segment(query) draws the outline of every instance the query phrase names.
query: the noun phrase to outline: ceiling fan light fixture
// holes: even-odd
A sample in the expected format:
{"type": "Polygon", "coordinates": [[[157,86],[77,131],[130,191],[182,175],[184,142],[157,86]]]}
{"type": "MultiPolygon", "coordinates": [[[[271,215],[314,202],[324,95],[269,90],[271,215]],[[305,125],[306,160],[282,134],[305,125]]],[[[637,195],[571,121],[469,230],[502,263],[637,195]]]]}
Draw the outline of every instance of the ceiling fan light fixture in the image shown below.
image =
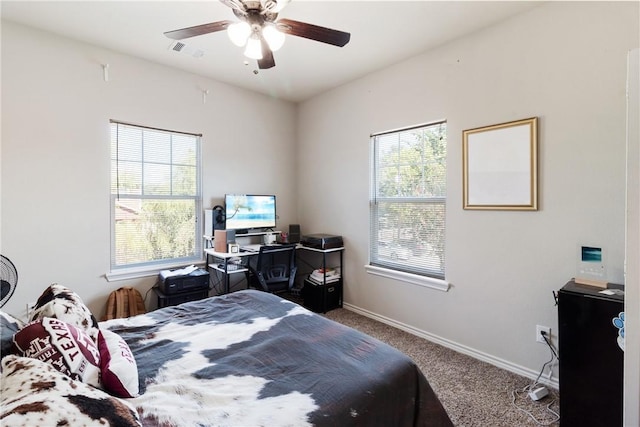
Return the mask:
{"type": "Polygon", "coordinates": [[[245,46],[250,35],[252,31],[250,26],[247,22],[241,21],[236,23],[230,24],[227,28],[227,33],[231,41],[237,46],[241,47],[245,46]]]}
{"type": "Polygon", "coordinates": [[[182,42],[183,39],[227,30],[227,34],[231,41],[239,47],[244,47],[244,55],[249,58],[258,60],[258,69],[269,69],[275,67],[275,62],[273,52],[281,48],[285,40],[286,35],[296,36],[339,47],[345,46],[350,40],[350,33],[290,19],[277,19],[279,12],[292,0],[220,0],[224,5],[228,6],[239,21],[222,20],[180,29],[164,32],[165,37],[182,42]]]}
{"type": "Polygon", "coordinates": [[[262,50],[260,39],[254,33],[247,41],[245,50],[244,55],[250,58],[255,59],[263,59],[262,50]]]}
{"type": "Polygon", "coordinates": [[[262,30],[262,34],[269,46],[272,51],[276,51],[280,49],[283,45],[285,40],[285,35],[277,29],[275,25],[270,23],[266,23],[262,30]]]}

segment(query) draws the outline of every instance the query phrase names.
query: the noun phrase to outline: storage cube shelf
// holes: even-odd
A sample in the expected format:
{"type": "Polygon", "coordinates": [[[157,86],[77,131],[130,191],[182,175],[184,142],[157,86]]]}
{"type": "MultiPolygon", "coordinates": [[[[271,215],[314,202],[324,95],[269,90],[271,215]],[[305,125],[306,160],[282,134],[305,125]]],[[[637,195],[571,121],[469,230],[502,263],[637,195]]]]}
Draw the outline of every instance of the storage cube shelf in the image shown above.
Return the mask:
{"type": "Polygon", "coordinates": [[[315,312],[324,313],[333,309],[342,307],[342,279],[324,285],[318,284],[308,279],[305,279],[302,291],[304,306],[315,312]]]}

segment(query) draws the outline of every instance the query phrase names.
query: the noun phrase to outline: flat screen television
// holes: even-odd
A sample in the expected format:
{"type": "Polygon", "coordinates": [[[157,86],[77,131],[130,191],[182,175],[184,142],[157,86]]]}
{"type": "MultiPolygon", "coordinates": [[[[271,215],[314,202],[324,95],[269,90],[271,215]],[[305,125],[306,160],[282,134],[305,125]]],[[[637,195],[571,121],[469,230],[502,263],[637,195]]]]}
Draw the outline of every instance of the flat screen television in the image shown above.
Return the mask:
{"type": "Polygon", "coordinates": [[[225,194],[226,229],[243,230],[276,228],[276,195],[271,195],[225,194]]]}

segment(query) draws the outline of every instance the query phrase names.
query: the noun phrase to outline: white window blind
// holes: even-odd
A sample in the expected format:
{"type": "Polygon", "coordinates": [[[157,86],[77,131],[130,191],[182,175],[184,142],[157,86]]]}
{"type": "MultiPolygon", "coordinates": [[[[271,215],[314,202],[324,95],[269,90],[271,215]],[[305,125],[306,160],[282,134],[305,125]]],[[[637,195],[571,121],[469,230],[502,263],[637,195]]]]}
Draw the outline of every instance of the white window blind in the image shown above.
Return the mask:
{"type": "Polygon", "coordinates": [[[111,271],[125,267],[160,266],[165,264],[188,263],[202,259],[201,200],[201,178],[200,135],[158,129],[111,121],[111,216],[112,220],[111,271]]]}
{"type": "Polygon", "coordinates": [[[445,268],[446,163],[446,121],[372,135],[371,140],[371,155],[370,240],[370,261],[371,265],[443,280],[445,268]]]}

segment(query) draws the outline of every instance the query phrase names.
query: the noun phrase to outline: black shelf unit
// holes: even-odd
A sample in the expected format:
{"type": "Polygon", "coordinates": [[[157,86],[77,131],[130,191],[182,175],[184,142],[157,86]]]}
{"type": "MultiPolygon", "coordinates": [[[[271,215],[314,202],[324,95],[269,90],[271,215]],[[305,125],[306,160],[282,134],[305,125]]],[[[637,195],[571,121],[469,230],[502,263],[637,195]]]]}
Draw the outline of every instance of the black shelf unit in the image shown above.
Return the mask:
{"type": "MultiPolygon", "coordinates": [[[[322,249],[305,246],[300,246],[300,249],[310,254],[314,254],[321,255],[321,269],[327,270],[327,257],[334,256],[338,257],[338,266],[340,277],[337,281],[326,282],[326,275],[323,279],[321,283],[311,280],[308,275],[304,275],[305,279],[303,280],[301,293],[303,298],[303,305],[307,308],[315,312],[325,313],[333,309],[343,307],[343,291],[344,281],[343,256],[344,246],[334,248],[322,249]]],[[[309,266],[317,266],[317,263],[311,263],[303,260],[303,257],[298,257],[298,273],[302,272],[300,261],[309,266]]]]}

